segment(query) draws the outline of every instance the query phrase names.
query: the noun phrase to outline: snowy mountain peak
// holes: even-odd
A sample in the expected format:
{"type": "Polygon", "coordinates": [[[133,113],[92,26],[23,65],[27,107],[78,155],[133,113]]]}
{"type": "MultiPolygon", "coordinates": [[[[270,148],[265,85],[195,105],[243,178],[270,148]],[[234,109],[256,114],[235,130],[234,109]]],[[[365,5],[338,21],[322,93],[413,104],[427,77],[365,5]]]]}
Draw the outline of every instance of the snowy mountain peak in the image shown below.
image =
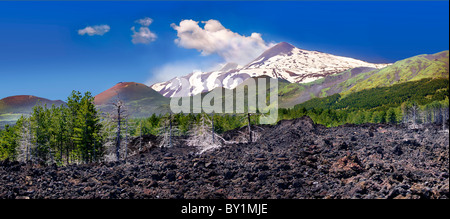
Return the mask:
{"type": "Polygon", "coordinates": [[[297,48],[290,44],[285,42],[281,42],[272,47],[264,52],[257,58],[252,62],[247,65],[246,67],[253,65],[257,65],[262,63],[271,58],[278,55],[288,55],[292,54],[292,50],[295,48],[297,48]]]}
{"type": "Polygon", "coordinates": [[[316,51],[311,51],[300,49],[286,42],[281,42],[272,47],[264,52],[253,61],[243,67],[241,67],[234,63],[228,63],[219,70],[210,72],[199,72],[180,77],[189,81],[189,87],[181,89],[179,81],[174,81],[178,78],[165,82],[154,84],[151,87],[166,97],[181,96],[191,96],[200,93],[210,91],[218,87],[223,87],[229,89],[233,89],[242,82],[251,77],[268,76],[273,78],[284,79],[292,83],[306,83],[353,68],[362,67],[376,68],[379,69],[387,66],[390,64],[375,64],[351,58],[333,55],[316,51]],[[180,94],[180,90],[185,91],[180,94]]]}
{"type": "Polygon", "coordinates": [[[264,57],[269,58],[275,56],[275,55],[288,54],[296,47],[290,44],[285,42],[281,42],[272,47],[264,52],[260,57],[264,57]]]}
{"type": "Polygon", "coordinates": [[[219,71],[223,72],[233,70],[238,68],[239,66],[238,64],[234,63],[226,63],[219,71]]]}

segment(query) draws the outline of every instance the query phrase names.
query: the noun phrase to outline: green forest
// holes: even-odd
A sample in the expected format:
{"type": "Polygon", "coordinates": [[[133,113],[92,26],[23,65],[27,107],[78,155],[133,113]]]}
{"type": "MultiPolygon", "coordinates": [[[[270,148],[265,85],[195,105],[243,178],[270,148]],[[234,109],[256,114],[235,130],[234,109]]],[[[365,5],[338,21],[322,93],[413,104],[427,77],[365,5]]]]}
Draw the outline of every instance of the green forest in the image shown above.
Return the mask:
{"type": "MultiPolygon", "coordinates": [[[[67,104],[59,107],[35,106],[32,113],[29,117],[21,117],[15,125],[6,127],[0,131],[0,160],[6,159],[24,161],[32,161],[62,165],[103,161],[108,154],[115,154],[115,160],[123,159],[119,154],[120,145],[128,143],[133,137],[148,135],[165,136],[170,128],[170,135],[191,135],[192,129],[207,119],[211,124],[211,130],[218,134],[241,127],[258,124],[260,114],[180,114],[152,115],[146,118],[130,118],[113,115],[106,115],[100,112],[94,105],[92,95],[88,92],[83,95],[79,92],[74,91],[67,99],[67,104]]],[[[423,79],[423,80],[399,84],[388,87],[373,88],[342,96],[338,94],[322,98],[315,98],[288,109],[278,109],[278,121],[300,118],[307,115],[316,123],[331,127],[346,124],[383,123],[411,125],[424,124],[432,124],[448,126],[449,97],[449,79],[423,79]]]]}
{"type": "Polygon", "coordinates": [[[0,159],[6,159],[26,161],[31,160],[38,162],[48,163],[67,164],[75,162],[92,162],[97,161],[102,157],[103,149],[103,138],[101,134],[102,125],[100,120],[100,116],[93,103],[94,98],[88,91],[83,95],[79,92],[73,91],[67,100],[67,106],[62,105],[59,107],[51,106],[51,107],[36,105],[29,117],[22,116],[14,126],[6,126],[4,130],[0,132],[0,159]]]}
{"type": "Polygon", "coordinates": [[[279,119],[290,119],[297,118],[302,115],[310,116],[316,123],[331,127],[345,124],[382,123],[388,123],[395,124],[411,122],[408,116],[410,114],[417,114],[414,123],[440,123],[448,118],[449,96],[449,79],[421,79],[423,80],[409,82],[398,84],[388,87],[381,87],[364,90],[344,96],[337,94],[321,98],[315,98],[295,106],[291,109],[281,109],[279,119]]]}

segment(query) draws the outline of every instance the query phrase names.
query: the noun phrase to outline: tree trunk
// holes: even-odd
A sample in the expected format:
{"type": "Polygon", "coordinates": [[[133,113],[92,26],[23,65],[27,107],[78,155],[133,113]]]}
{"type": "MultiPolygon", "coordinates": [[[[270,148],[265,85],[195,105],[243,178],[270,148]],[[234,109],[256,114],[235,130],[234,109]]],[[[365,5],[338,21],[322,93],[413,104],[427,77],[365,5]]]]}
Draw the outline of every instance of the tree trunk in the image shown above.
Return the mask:
{"type": "Polygon", "coordinates": [[[215,143],[215,137],[214,134],[215,136],[214,131],[214,113],[211,120],[212,122],[212,142],[215,143]]]}
{"type": "Polygon", "coordinates": [[[116,148],[116,157],[118,162],[120,159],[120,155],[119,151],[120,149],[120,141],[121,143],[120,139],[121,125],[121,112],[120,108],[122,107],[118,106],[118,124],[117,131],[116,148]]]}
{"type": "Polygon", "coordinates": [[[95,163],[96,159],[96,141],[94,140],[93,155],[93,160],[95,163]]]}
{"type": "Polygon", "coordinates": [[[139,151],[143,150],[142,149],[142,120],[140,123],[140,130],[139,145],[139,151]]]}
{"type": "Polygon", "coordinates": [[[248,130],[249,138],[249,142],[253,142],[253,140],[251,130],[251,124],[250,115],[251,117],[250,113],[247,114],[248,124],[248,130]]]}
{"type": "Polygon", "coordinates": [[[127,158],[128,142],[128,122],[127,122],[126,126],[126,130],[125,139],[126,137],[125,142],[125,161],[127,158]]]}
{"type": "Polygon", "coordinates": [[[169,121],[169,147],[172,147],[172,114],[170,114],[169,121]]]}
{"type": "Polygon", "coordinates": [[[66,164],[69,165],[69,149],[70,145],[68,146],[66,146],[66,164]]]}
{"type": "Polygon", "coordinates": [[[448,109],[443,108],[442,112],[443,110],[442,116],[443,120],[442,122],[443,132],[445,129],[445,124],[446,122],[448,109]]]}
{"type": "MultiPolygon", "coordinates": [[[[59,142],[60,150],[60,161],[62,164],[63,160],[63,144],[62,140],[59,142]]],[[[62,137],[60,138],[62,139],[62,137]]]]}

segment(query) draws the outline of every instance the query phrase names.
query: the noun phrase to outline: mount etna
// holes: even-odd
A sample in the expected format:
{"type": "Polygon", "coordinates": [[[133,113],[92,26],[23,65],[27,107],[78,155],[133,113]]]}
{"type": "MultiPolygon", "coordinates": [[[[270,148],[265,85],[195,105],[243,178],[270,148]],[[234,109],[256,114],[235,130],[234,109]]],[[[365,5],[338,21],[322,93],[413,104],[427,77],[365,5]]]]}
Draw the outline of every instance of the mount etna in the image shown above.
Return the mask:
{"type": "MultiPolygon", "coordinates": [[[[149,116],[153,114],[163,114],[169,112],[170,96],[188,96],[203,95],[215,89],[233,89],[237,87],[248,79],[263,76],[279,79],[279,106],[283,108],[289,108],[314,98],[326,97],[335,94],[341,93],[345,95],[371,88],[391,86],[396,84],[428,78],[449,78],[449,51],[445,51],[434,54],[414,56],[391,64],[375,64],[351,58],[333,55],[316,51],[311,51],[300,49],[286,42],[277,44],[243,67],[230,62],[217,71],[207,72],[195,72],[166,81],[154,84],[150,86],[135,82],[121,82],[95,96],[95,103],[102,112],[112,112],[112,102],[120,99],[125,103],[131,116],[136,118],[149,116]],[[182,89],[180,79],[184,79],[189,82],[188,87],[182,89]]],[[[54,103],[57,107],[65,102],[61,101],[51,101],[44,98],[29,96],[12,96],[0,100],[0,123],[5,124],[13,124],[22,114],[28,115],[35,104],[40,103],[49,107],[54,103]]]]}
{"type": "MultiPolygon", "coordinates": [[[[350,58],[297,48],[287,43],[278,43],[244,66],[228,63],[217,71],[192,73],[149,86],[135,82],[120,82],[95,96],[69,96],[67,103],[31,96],[12,96],[0,100],[0,123],[6,127],[0,134],[0,198],[48,199],[57,198],[95,198],[118,199],[152,198],[181,199],[191,198],[228,199],[356,198],[411,199],[449,199],[448,155],[449,147],[448,129],[449,51],[416,56],[388,64],[376,64],[350,58]],[[193,98],[202,97],[217,90],[234,90],[261,85],[249,83],[256,78],[278,78],[278,118],[277,123],[262,125],[257,122],[261,114],[197,114],[169,113],[171,98],[183,96],[193,98]],[[64,106],[58,110],[32,109],[36,106],[64,106]],[[181,87],[181,80],[189,81],[188,88],[181,87]],[[118,102],[127,110],[116,107],[118,102]],[[120,117],[124,111],[129,117],[120,117]]],[[[248,92],[241,96],[236,96],[236,101],[252,97],[248,92]]]]}
{"type": "Polygon", "coordinates": [[[306,83],[353,68],[359,67],[382,68],[389,64],[374,64],[350,58],[314,51],[310,51],[297,48],[287,42],[282,42],[277,44],[263,53],[253,61],[242,67],[230,62],[220,70],[211,72],[194,72],[182,77],[177,77],[168,81],[154,84],[150,87],[167,97],[178,96],[190,96],[204,92],[210,91],[218,86],[216,81],[217,79],[224,88],[230,89],[234,88],[245,80],[251,77],[268,76],[273,78],[284,79],[292,83],[306,83]],[[186,79],[189,83],[189,88],[182,89],[189,92],[180,94],[181,88],[180,78],[186,79]]]}

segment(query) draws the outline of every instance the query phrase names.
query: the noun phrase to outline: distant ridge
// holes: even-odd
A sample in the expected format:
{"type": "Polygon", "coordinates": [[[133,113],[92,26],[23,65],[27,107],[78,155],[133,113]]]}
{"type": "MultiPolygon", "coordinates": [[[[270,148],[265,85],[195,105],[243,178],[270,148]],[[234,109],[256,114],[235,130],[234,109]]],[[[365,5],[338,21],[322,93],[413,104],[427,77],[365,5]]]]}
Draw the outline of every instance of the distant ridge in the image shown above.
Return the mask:
{"type": "Polygon", "coordinates": [[[128,101],[139,100],[145,98],[152,97],[162,97],[160,94],[144,84],[135,82],[119,82],[119,83],[97,95],[95,97],[94,103],[97,105],[102,105],[107,104],[114,100],[119,98],[124,101],[128,101]]]}
{"type": "Polygon", "coordinates": [[[51,107],[51,105],[59,106],[64,104],[66,103],[60,100],[51,100],[44,98],[38,97],[31,95],[15,95],[17,96],[12,96],[4,98],[0,100],[0,114],[8,113],[12,113],[17,114],[22,113],[26,114],[31,112],[33,107],[38,104],[44,106],[42,105],[47,105],[47,107],[51,107]]]}

